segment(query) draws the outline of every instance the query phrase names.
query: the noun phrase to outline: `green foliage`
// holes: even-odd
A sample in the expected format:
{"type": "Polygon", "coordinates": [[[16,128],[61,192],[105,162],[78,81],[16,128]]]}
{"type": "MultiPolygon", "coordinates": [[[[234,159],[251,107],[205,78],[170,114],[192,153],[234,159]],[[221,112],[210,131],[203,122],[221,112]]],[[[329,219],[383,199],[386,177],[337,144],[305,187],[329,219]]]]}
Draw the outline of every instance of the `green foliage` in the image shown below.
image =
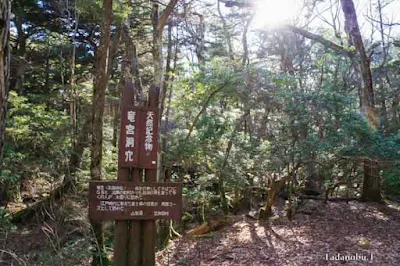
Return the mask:
{"type": "Polygon", "coordinates": [[[9,102],[11,107],[8,115],[10,119],[8,121],[7,133],[13,141],[15,147],[30,147],[33,154],[31,155],[41,155],[46,154],[50,158],[59,157],[60,154],[64,153],[67,146],[66,140],[68,139],[64,133],[66,131],[69,119],[67,115],[63,112],[52,109],[49,110],[44,104],[32,104],[27,101],[27,98],[18,95],[14,92],[10,92],[9,102]]]}
{"type": "MultiPolygon", "coordinates": [[[[26,97],[20,96],[14,92],[10,92],[9,97],[10,108],[8,113],[7,128],[6,132],[7,144],[5,147],[4,166],[2,170],[2,180],[10,185],[19,181],[20,179],[29,177],[38,173],[47,171],[52,173],[53,177],[58,177],[57,169],[60,165],[64,164],[69,152],[69,141],[68,134],[65,134],[68,130],[69,119],[64,112],[50,109],[44,104],[40,104],[30,103],[26,97]]],[[[17,191],[10,190],[9,193],[13,193],[17,191]]]]}
{"type": "Polygon", "coordinates": [[[383,181],[385,188],[387,194],[390,195],[395,196],[399,201],[400,197],[400,165],[398,162],[394,162],[387,169],[383,170],[382,177],[383,175],[383,181]]]}
{"type": "MultiPolygon", "coordinates": [[[[76,5],[78,14],[86,20],[100,22],[103,20],[103,7],[102,9],[103,1],[101,0],[97,0],[89,2],[85,0],[77,0],[76,5]]],[[[114,1],[113,5],[113,9],[114,19],[117,24],[123,24],[128,16],[128,15],[132,13],[132,7],[125,1],[114,1]]]]}
{"type": "Polygon", "coordinates": [[[55,251],[50,248],[41,250],[38,257],[37,261],[37,265],[81,265],[83,261],[90,257],[91,253],[90,247],[91,243],[89,238],[85,239],[86,238],[79,238],[67,242],[61,250],[55,254],[55,251]]]}
{"type": "Polygon", "coordinates": [[[2,209],[0,209],[0,231],[6,231],[15,230],[16,228],[17,227],[13,224],[12,223],[12,217],[10,213],[6,210],[2,209]]]}

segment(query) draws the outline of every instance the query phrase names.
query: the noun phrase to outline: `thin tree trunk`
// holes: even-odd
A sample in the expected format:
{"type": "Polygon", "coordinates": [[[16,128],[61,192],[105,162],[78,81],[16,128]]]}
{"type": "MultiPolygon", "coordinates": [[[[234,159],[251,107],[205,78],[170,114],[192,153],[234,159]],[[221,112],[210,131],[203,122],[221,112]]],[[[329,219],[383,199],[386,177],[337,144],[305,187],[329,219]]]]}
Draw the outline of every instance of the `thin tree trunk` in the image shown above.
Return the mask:
{"type": "Polygon", "coordinates": [[[164,77],[163,89],[163,93],[161,101],[162,101],[161,104],[162,105],[161,109],[164,110],[164,106],[167,92],[168,87],[168,83],[170,79],[171,71],[172,48],[172,23],[168,24],[168,31],[167,29],[168,35],[167,55],[166,60],[166,69],[164,77]]]}
{"type": "MultiPolygon", "coordinates": [[[[159,19],[159,5],[157,4],[153,4],[152,18],[153,28],[153,48],[152,52],[153,56],[154,78],[154,79],[153,83],[155,87],[159,87],[160,89],[163,84],[163,72],[162,61],[163,63],[162,54],[162,29],[158,31],[159,19]]],[[[160,96],[163,97],[163,95],[160,96]]]]}
{"type": "MultiPolygon", "coordinates": [[[[92,180],[102,180],[102,153],[103,131],[103,121],[105,98],[105,91],[107,86],[109,73],[108,69],[110,46],[110,28],[112,16],[112,0],[103,0],[103,14],[104,19],[102,27],[102,32],[99,46],[96,52],[95,70],[94,79],[92,105],[92,136],[91,159],[90,171],[92,180]]],[[[93,260],[92,265],[104,265],[105,258],[104,253],[104,237],[102,223],[97,221],[91,221],[92,227],[96,242],[94,248],[93,260]]]]}
{"type": "MultiPolygon", "coordinates": [[[[161,124],[161,122],[163,111],[164,103],[163,99],[165,99],[164,82],[163,60],[162,51],[162,44],[163,30],[171,13],[179,0],[170,0],[168,4],[164,10],[160,15],[159,10],[159,6],[157,1],[152,0],[153,5],[151,17],[153,28],[153,46],[152,53],[153,57],[154,77],[153,86],[160,88],[161,92],[160,94],[159,109],[160,114],[158,123],[161,124]]],[[[157,180],[160,177],[162,166],[158,163],[157,176],[157,180]]],[[[160,161],[160,153],[158,153],[158,162],[160,161]]],[[[159,131],[158,133],[159,137],[161,135],[159,131]]],[[[161,139],[158,140],[161,142],[161,139]]]]}
{"type": "MultiPolygon", "coordinates": [[[[164,11],[159,15],[159,6],[157,1],[153,1],[152,19],[153,29],[153,54],[154,76],[154,80],[153,85],[162,89],[164,80],[163,66],[162,45],[163,30],[171,13],[179,0],[170,0],[164,11]]],[[[163,99],[163,94],[162,92],[159,99],[163,99]]],[[[163,110],[160,110],[161,114],[163,110]]]]}
{"type": "Polygon", "coordinates": [[[250,110],[246,111],[237,123],[230,137],[227,148],[225,154],[224,160],[220,169],[220,171],[218,181],[220,196],[220,200],[223,212],[226,214],[229,212],[229,208],[225,192],[225,169],[228,164],[228,161],[233,144],[234,137],[239,129],[241,125],[250,114],[250,110]]]}
{"type": "MultiPolygon", "coordinates": [[[[152,52],[153,56],[154,78],[153,86],[160,88],[161,92],[159,96],[159,112],[160,114],[158,123],[161,124],[162,115],[164,110],[164,103],[166,95],[166,91],[167,85],[164,81],[163,57],[162,52],[162,44],[163,30],[167,22],[168,17],[169,17],[178,1],[179,0],[170,0],[169,3],[163,12],[159,15],[159,6],[157,2],[153,1],[152,19],[153,29],[153,48],[152,52]]],[[[161,245],[165,243],[164,239],[168,239],[169,225],[164,221],[159,223],[157,230],[159,233],[159,239],[161,245]]],[[[157,180],[161,179],[163,175],[162,166],[162,151],[158,152],[157,180]]],[[[159,127],[159,132],[158,132],[160,147],[163,147],[163,139],[161,136],[161,127],[159,127]]],[[[172,29],[169,23],[168,32],[169,30],[169,38],[170,38],[172,29]]],[[[170,48],[168,51],[169,59],[170,62],[170,48]]],[[[166,75],[169,75],[168,71],[166,75]]]]}
{"type": "Polygon", "coordinates": [[[26,69],[28,65],[25,60],[26,50],[26,43],[27,39],[23,31],[22,24],[23,23],[21,19],[17,17],[14,21],[15,21],[15,26],[17,30],[17,34],[18,36],[17,40],[18,44],[17,45],[18,49],[16,51],[15,55],[10,63],[14,66],[9,70],[11,71],[10,76],[10,88],[20,93],[23,83],[23,77],[26,69]]]}
{"type": "Polygon", "coordinates": [[[220,7],[220,0],[217,0],[217,7],[218,13],[222,23],[223,29],[223,33],[224,33],[228,48],[228,54],[231,61],[235,60],[234,59],[234,54],[233,47],[230,34],[228,30],[228,27],[225,18],[222,13],[220,7]]]}
{"type": "MultiPolygon", "coordinates": [[[[113,104],[113,130],[112,145],[117,148],[118,143],[119,127],[120,117],[121,101],[118,101],[118,103],[113,104]]],[[[117,86],[116,87],[116,91],[115,91],[117,99],[122,99],[122,93],[124,85],[123,74],[122,74],[119,82],[117,86]]]]}
{"type": "Polygon", "coordinates": [[[80,168],[81,166],[83,153],[85,148],[89,147],[89,140],[91,128],[91,118],[88,118],[85,122],[83,126],[80,134],[72,150],[69,162],[69,171],[63,181],[64,185],[64,192],[66,192],[76,185],[76,173],[80,168]]]}
{"type": "Polygon", "coordinates": [[[72,50],[70,68],[71,75],[70,78],[68,96],[70,104],[69,111],[70,111],[71,127],[71,145],[74,150],[74,148],[76,144],[77,124],[77,113],[75,83],[76,50],[76,40],[75,36],[77,32],[78,28],[78,18],[77,16],[76,5],[74,9],[75,11],[75,27],[73,33],[73,41],[72,46],[73,44],[72,50]]]}
{"type": "Polygon", "coordinates": [[[205,44],[204,46],[205,40],[205,26],[204,19],[203,15],[196,13],[193,15],[197,15],[199,18],[199,36],[195,36],[196,38],[196,47],[195,49],[197,58],[200,65],[203,65],[205,61],[205,44]]]}
{"type": "MultiPolygon", "coordinates": [[[[8,0],[0,1],[0,175],[1,177],[2,164],[3,160],[4,142],[5,129],[6,125],[7,103],[9,87],[10,55],[9,37],[10,23],[10,3],[8,0]]],[[[3,200],[6,193],[5,189],[2,184],[0,187],[0,202],[3,200]]]]}
{"type": "Polygon", "coordinates": [[[249,61],[248,48],[247,35],[249,27],[253,18],[253,16],[251,16],[251,17],[247,19],[244,29],[242,37],[243,53],[242,62],[242,66],[245,66],[248,62],[249,61]]]}
{"type": "Polygon", "coordinates": [[[133,74],[135,90],[138,101],[144,101],[144,95],[142,83],[139,68],[139,61],[137,53],[136,45],[131,41],[132,52],[131,65],[131,70],[133,74]]]}
{"type": "MultiPolygon", "coordinates": [[[[169,87],[173,87],[169,85],[168,81],[170,80],[171,70],[172,72],[171,64],[171,60],[173,55],[172,48],[173,43],[172,42],[172,24],[168,24],[168,47],[167,51],[166,70],[165,80],[164,87],[163,89],[164,93],[162,101],[162,106],[165,100],[165,98],[169,87]]],[[[166,142],[166,138],[168,126],[168,118],[166,114],[166,118],[165,125],[162,129],[161,127],[160,146],[160,169],[159,176],[160,180],[164,180],[165,178],[165,162],[166,142]]],[[[168,116],[169,114],[169,105],[167,110],[168,116]]],[[[171,97],[171,92],[170,90],[169,101],[171,97]]],[[[171,79],[172,80],[173,79],[173,75],[171,79]]],[[[164,106],[161,108],[164,109],[164,106]]]]}

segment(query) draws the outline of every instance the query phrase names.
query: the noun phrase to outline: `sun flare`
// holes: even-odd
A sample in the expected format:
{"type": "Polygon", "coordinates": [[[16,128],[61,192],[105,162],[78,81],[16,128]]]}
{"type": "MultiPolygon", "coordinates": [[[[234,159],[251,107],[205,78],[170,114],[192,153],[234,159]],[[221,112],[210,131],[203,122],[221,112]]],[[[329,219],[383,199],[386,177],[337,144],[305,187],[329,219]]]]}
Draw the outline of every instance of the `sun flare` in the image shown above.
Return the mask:
{"type": "Polygon", "coordinates": [[[290,23],[296,14],[297,9],[296,0],[257,0],[255,4],[255,15],[253,23],[254,26],[259,29],[267,27],[267,28],[276,27],[281,25],[285,23],[290,23]]]}

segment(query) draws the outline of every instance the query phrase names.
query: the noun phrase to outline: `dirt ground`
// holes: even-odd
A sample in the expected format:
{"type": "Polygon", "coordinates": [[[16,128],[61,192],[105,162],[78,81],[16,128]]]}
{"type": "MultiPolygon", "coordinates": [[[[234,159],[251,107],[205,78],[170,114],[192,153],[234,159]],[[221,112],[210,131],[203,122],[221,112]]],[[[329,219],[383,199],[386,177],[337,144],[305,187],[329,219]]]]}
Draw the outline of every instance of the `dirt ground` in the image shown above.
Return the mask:
{"type": "MultiPolygon", "coordinates": [[[[229,224],[219,230],[200,237],[191,238],[185,237],[175,239],[168,248],[157,253],[157,265],[184,265],[191,266],[202,265],[206,266],[251,265],[373,265],[381,266],[390,265],[400,265],[400,206],[396,204],[383,205],[362,203],[357,201],[345,202],[329,202],[325,205],[322,201],[308,200],[298,208],[294,221],[288,221],[283,215],[283,210],[275,210],[280,218],[261,222],[243,215],[232,216],[229,224]]],[[[90,230],[81,224],[87,224],[85,201],[79,206],[69,204],[64,205],[70,220],[64,219],[61,227],[63,232],[54,232],[49,229],[57,227],[49,221],[18,227],[17,231],[1,235],[0,248],[0,265],[59,266],[90,265],[90,234],[83,233],[90,230]],[[80,226],[65,229],[66,224],[77,224],[77,216],[80,220],[80,226]],[[54,252],[56,244],[60,245],[59,253],[54,252]],[[82,229],[81,234],[75,234],[76,227],[82,229]],[[58,233],[60,237],[56,238],[52,235],[58,233]],[[60,239],[56,243],[54,239],[60,239]]],[[[71,198],[70,202],[77,202],[71,198]]]]}
{"type": "Polygon", "coordinates": [[[157,259],[160,265],[227,265],[327,265],[400,265],[400,211],[398,206],[392,205],[387,206],[368,204],[357,202],[330,202],[326,204],[312,200],[300,207],[294,221],[289,221],[285,218],[261,222],[244,216],[240,217],[234,217],[235,222],[219,231],[204,237],[176,239],[171,247],[159,253],[157,259]]]}

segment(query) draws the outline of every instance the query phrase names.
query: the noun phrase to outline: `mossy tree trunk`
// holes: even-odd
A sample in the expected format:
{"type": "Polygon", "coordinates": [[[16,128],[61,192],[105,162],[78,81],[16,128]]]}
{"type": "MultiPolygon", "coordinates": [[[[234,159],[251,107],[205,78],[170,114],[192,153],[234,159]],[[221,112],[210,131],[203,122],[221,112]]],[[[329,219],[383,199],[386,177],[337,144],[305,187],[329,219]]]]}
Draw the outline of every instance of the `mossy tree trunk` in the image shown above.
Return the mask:
{"type": "MultiPolygon", "coordinates": [[[[372,74],[370,67],[370,58],[367,57],[361,35],[358,23],[354,4],[352,0],[341,0],[341,4],[345,19],[345,29],[349,38],[349,45],[355,46],[357,56],[358,68],[361,78],[361,85],[359,99],[360,97],[360,106],[361,112],[372,130],[376,130],[378,123],[378,119],[375,105],[372,74]]],[[[361,199],[367,201],[380,202],[382,199],[381,194],[379,169],[377,163],[372,163],[370,161],[364,161],[364,178],[361,199]]]]}
{"type": "Polygon", "coordinates": [[[275,203],[278,197],[279,193],[279,192],[285,183],[285,179],[281,178],[283,179],[277,180],[271,180],[268,185],[268,193],[266,201],[264,206],[260,209],[259,218],[261,220],[269,219],[268,218],[272,212],[272,207],[275,203]]]}
{"type": "MultiPolygon", "coordinates": [[[[0,174],[2,169],[3,156],[4,146],[4,137],[6,124],[7,102],[9,87],[10,60],[9,40],[10,20],[10,4],[9,0],[4,0],[0,2],[0,174]]],[[[6,189],[2,181],[1,183],[0,192],[0,202],[4,199],[7,192],[5,191],[6,189]]]]}
{"type": "MultiPolygon", "coordinates": [[[[92,108],[92,138],[90,171],[92,180],[102,180],[102,175],[101,171],[102,167],[102,154],[103,132],[103,122],[105,98],[105,91],[107,86],[109,75],[108,66],[109,62],[110,42],[111,38],[110,29],[112,17],[112,0],[103,0],[103,16],[104,18],[101,30],[100,44],[95,53],[95,68],[93,89],[92,108]]],[[[95,238],[92,266],[105,265],[105,261],[103,225],[98,221],[91,221],[92,228],[95,238]]]]}

